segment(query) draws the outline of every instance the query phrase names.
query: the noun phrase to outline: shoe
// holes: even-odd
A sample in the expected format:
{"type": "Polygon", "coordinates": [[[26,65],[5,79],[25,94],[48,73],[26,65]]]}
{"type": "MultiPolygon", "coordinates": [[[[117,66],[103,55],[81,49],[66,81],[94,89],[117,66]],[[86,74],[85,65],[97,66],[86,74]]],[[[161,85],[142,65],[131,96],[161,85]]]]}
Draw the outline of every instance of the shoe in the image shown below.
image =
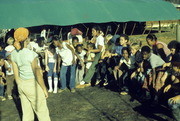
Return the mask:
{"type": "Polygon", "coordinates": [[[60,93],[64,91],[66,90],[64,89],[60,89],[59,88],[58,93],[60,93]]]}
{"type": "Polygon", "coordinates": [[[127,95],[128,93],[124,91],[119,93],[122,95],[127,95]]]}
{"type": "Polygon", "coordinates": [[[54,91],[51,89],[49,89],[48,92],[52,93],[54,91]]]}
{"type": "Polygon", "coordinates": [[[0,101],[5,101],[7,99],[5,97],[1,96],[0,97],[0,101]]]}
{"type": "Polygon", "coordinates": [[[73,88],[69,90],[73,93],[74,93],[77,91],[73,88]]]}
{"type": "Polygon", "coordinates": [[[81,80],[80,85],[84,85],[85,83],[86,82],[82,81],[81,80]]]}
{"type": "Polygon", "coordinates": [[[9,100],[12,100],[13,98],[10,94],[8,97],[9,100]]]}
{"type": "Polygon", "coordinates": [[[86,84],[76,86],[76,88],[83,88],[87,87],[91,85],[90,83],[86,84]]]}
{"type": "Polygon", "coordinates": [[[53,93],[57,93],[57,89],[53,91],[53,93]]]}

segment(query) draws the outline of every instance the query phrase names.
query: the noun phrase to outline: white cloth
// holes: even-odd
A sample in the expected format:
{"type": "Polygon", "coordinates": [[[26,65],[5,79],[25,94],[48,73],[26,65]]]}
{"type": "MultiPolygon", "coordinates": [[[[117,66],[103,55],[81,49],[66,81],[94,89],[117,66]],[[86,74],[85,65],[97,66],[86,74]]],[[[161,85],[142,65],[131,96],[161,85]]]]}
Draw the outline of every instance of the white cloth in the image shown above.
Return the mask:
{"type": "Polygon", "coordinates": [[[10,71],[6,70],[6,75],[13,75],[14,74],[12,66],[12,64],[11,64],[7,61],[5,59],[5,63],[8,65],[6,66],[12,70],[10,71]]]}
{"type": "Polygon", "coordinates": [[[161,57],[158,56],[152,53],[151,54],[151,55],[149,59],[148,59],[150,62],[152,68],[155,68],[161,66],[165,63],[161,58],[161,57]]]}
{"type": "Polygon", "coordinates": [[[66,48],[59,49],[57,48],[56,50],[57,52],[60,56],[62,60],[62,65],[64,66],[68,66],[72,65],[73,57],[73,55],[70,49],[66,48]]]}
{"type": "Polygon", "coordinates": [[[49,63],[55,63],[57,55],[58,54],[54,54],[47,50],[48,60],[49,63]]]}
{"type": "Polygon", "coordinates": [[[27,48],[31,50],[33,50],[34,47],[34,49],[38,48],[38,44],[36,42],[32,41],[28,44],[27,48]]]}
{"type": "Polygon", "coordinates": [[[5,49],[6,51],[11,53],[15,48],[13,45],[8,45],[5,49]]]}
{"type": "MultiPolygon", "coordinates": [[[[90,53],[87,57],[87,61],[88,61],[92,60],[95,56],[95,53],[90,53]]],[[[92,62],[87,62],[86,64],[86,68],[89,69],[92,64],[92,62]]]]}
{"type": "Polygon", "coordinates": [[[42,37],[46,38],[46,30],[44,28],[41,32],[40,38],[41,37],[42,37]]]}
{"type": "Polygon", "coordinates": [[[95,47],[97,50],[98,48],[98,46],[101,45],[103,47],[101,51],[101,52],[104,51],[105,48],[104,43],[104,37],[100,35],[96,38],[95,47]]]}
{"type": "Polygon", "coordinates": [[[84,63],[84,56],[86,55],[86,51],[85,50],[81,50],[83,51],[79,54],[78,53],[79,56],[82,60],[84,63]]]}
{"type": "Polygon", "coordinates": [[[26,80],[31,79],[35,79],[35,78],[32,68],[31,63],[32,65],[33,60],[37,57],[39,56],[33,51],[26,48],[22,48],[24,49],[17,51],[19,50],[14,50],[11,55],[11,57],[12,61],[16,63],[18,67],[19,71],[19,75],[21,79],[26,80]]]}
{"type": "Polygon", "coordinates": [[[134,63],[135,65],[135,60],[131,55],[128,61],[126,61],[126,58],[125,60],[123,56],[120,60],[120,63],[122,63],[126,64],[129,69],[134,69],[135,67],[134,63]]]}

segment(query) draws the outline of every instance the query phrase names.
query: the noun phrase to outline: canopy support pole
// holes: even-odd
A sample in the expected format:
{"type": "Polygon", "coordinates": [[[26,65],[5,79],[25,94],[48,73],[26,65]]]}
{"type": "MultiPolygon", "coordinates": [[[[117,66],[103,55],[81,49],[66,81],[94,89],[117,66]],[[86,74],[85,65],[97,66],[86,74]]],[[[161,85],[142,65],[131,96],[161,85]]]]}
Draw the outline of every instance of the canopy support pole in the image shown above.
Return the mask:
{"type": "Polygon", "coordinates": [[[123,30],[123,34],[127,33],[126,32],[127,23],[126,22],[123,30]]]}
{"type": "Polygon", "coordinates": [[[161,21],[157,22],[159,23],[159,28],[158,32],[161,33],[161,21]]]}
{"type": "Polygon", "coordinates": [[[180,41],[180,20],[178,20],[178,22],[176,26],[176,39],[179,43],[180,41]]]}
{"type": "Polygon", "coordinates": [[[119,25],[118,23],[117,28],[114,34],[115,35],[116,35],[120,27],[120,23],[119,25]]]}
{"type": "Polygon", "coordinates": [[[133,34],[136,24],[137,23],[135,23],[132,30],[131,35],[133,34]]]}

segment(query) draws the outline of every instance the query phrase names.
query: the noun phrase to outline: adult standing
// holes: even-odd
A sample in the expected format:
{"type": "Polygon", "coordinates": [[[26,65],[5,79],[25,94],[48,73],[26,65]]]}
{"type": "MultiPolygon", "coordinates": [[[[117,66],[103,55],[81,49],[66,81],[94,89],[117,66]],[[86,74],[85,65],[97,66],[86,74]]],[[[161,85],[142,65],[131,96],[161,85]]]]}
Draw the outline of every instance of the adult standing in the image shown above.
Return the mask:
{"type": "Polygon", "coordinates": [[[37,115],[37,117],[39,121],[50,121],[49,112],[46,101],[47,96],[48,98],[48,93],[43,80],[42,71],[38,63],[38,55],[34,52],[33,51],[26,48],[28,43],[28,37],[29,33],[28,29],[24,28],[18,28],[14,33],[15,42],[14,45],[16,49],[12,52],[11,56],[14,74],[16,83],[17,83],[19,95],[20,96],[23,114],[22,120],[25,121],[30,121],[34,120],[34,111],[37,115]]]}
{"type": "Polygon", "coordinates": [[[96,70],[96,66],[98,63],[101,56],[101,54],[105,47],[104,44],[104,37],[102,35],[102,31],[100,27],[98,26],[94,26],[92,29],[92,35],[94,40],[95,38],[95,49],[88,50],[88,53],[94,53],[96,54],[93,62],[86,74],[86,75],[83,80],[80,84],[85,86],[85,84],[88,84],[89,85],[94,74],[96,70]]]}

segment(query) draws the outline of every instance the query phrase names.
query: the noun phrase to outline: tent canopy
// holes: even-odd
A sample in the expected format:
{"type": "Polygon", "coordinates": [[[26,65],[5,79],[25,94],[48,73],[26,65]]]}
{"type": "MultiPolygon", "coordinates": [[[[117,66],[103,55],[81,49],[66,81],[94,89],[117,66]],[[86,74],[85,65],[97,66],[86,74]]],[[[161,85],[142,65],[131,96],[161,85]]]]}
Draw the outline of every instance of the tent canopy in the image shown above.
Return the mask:
{"type": "Polygon", "coordinates": [[[13,28],[22,27],[26,27],[42,25],[59,25],[63,26],[76,24],[83,23],[95,23],[116,22],[140,21],[138,22],[148,21],[173,20],[180,20],[180,12],[176,10],[174,6],[168,2],[160,0],[5,0],[0,2],[0,28],[8,29],[13,28]]]}

